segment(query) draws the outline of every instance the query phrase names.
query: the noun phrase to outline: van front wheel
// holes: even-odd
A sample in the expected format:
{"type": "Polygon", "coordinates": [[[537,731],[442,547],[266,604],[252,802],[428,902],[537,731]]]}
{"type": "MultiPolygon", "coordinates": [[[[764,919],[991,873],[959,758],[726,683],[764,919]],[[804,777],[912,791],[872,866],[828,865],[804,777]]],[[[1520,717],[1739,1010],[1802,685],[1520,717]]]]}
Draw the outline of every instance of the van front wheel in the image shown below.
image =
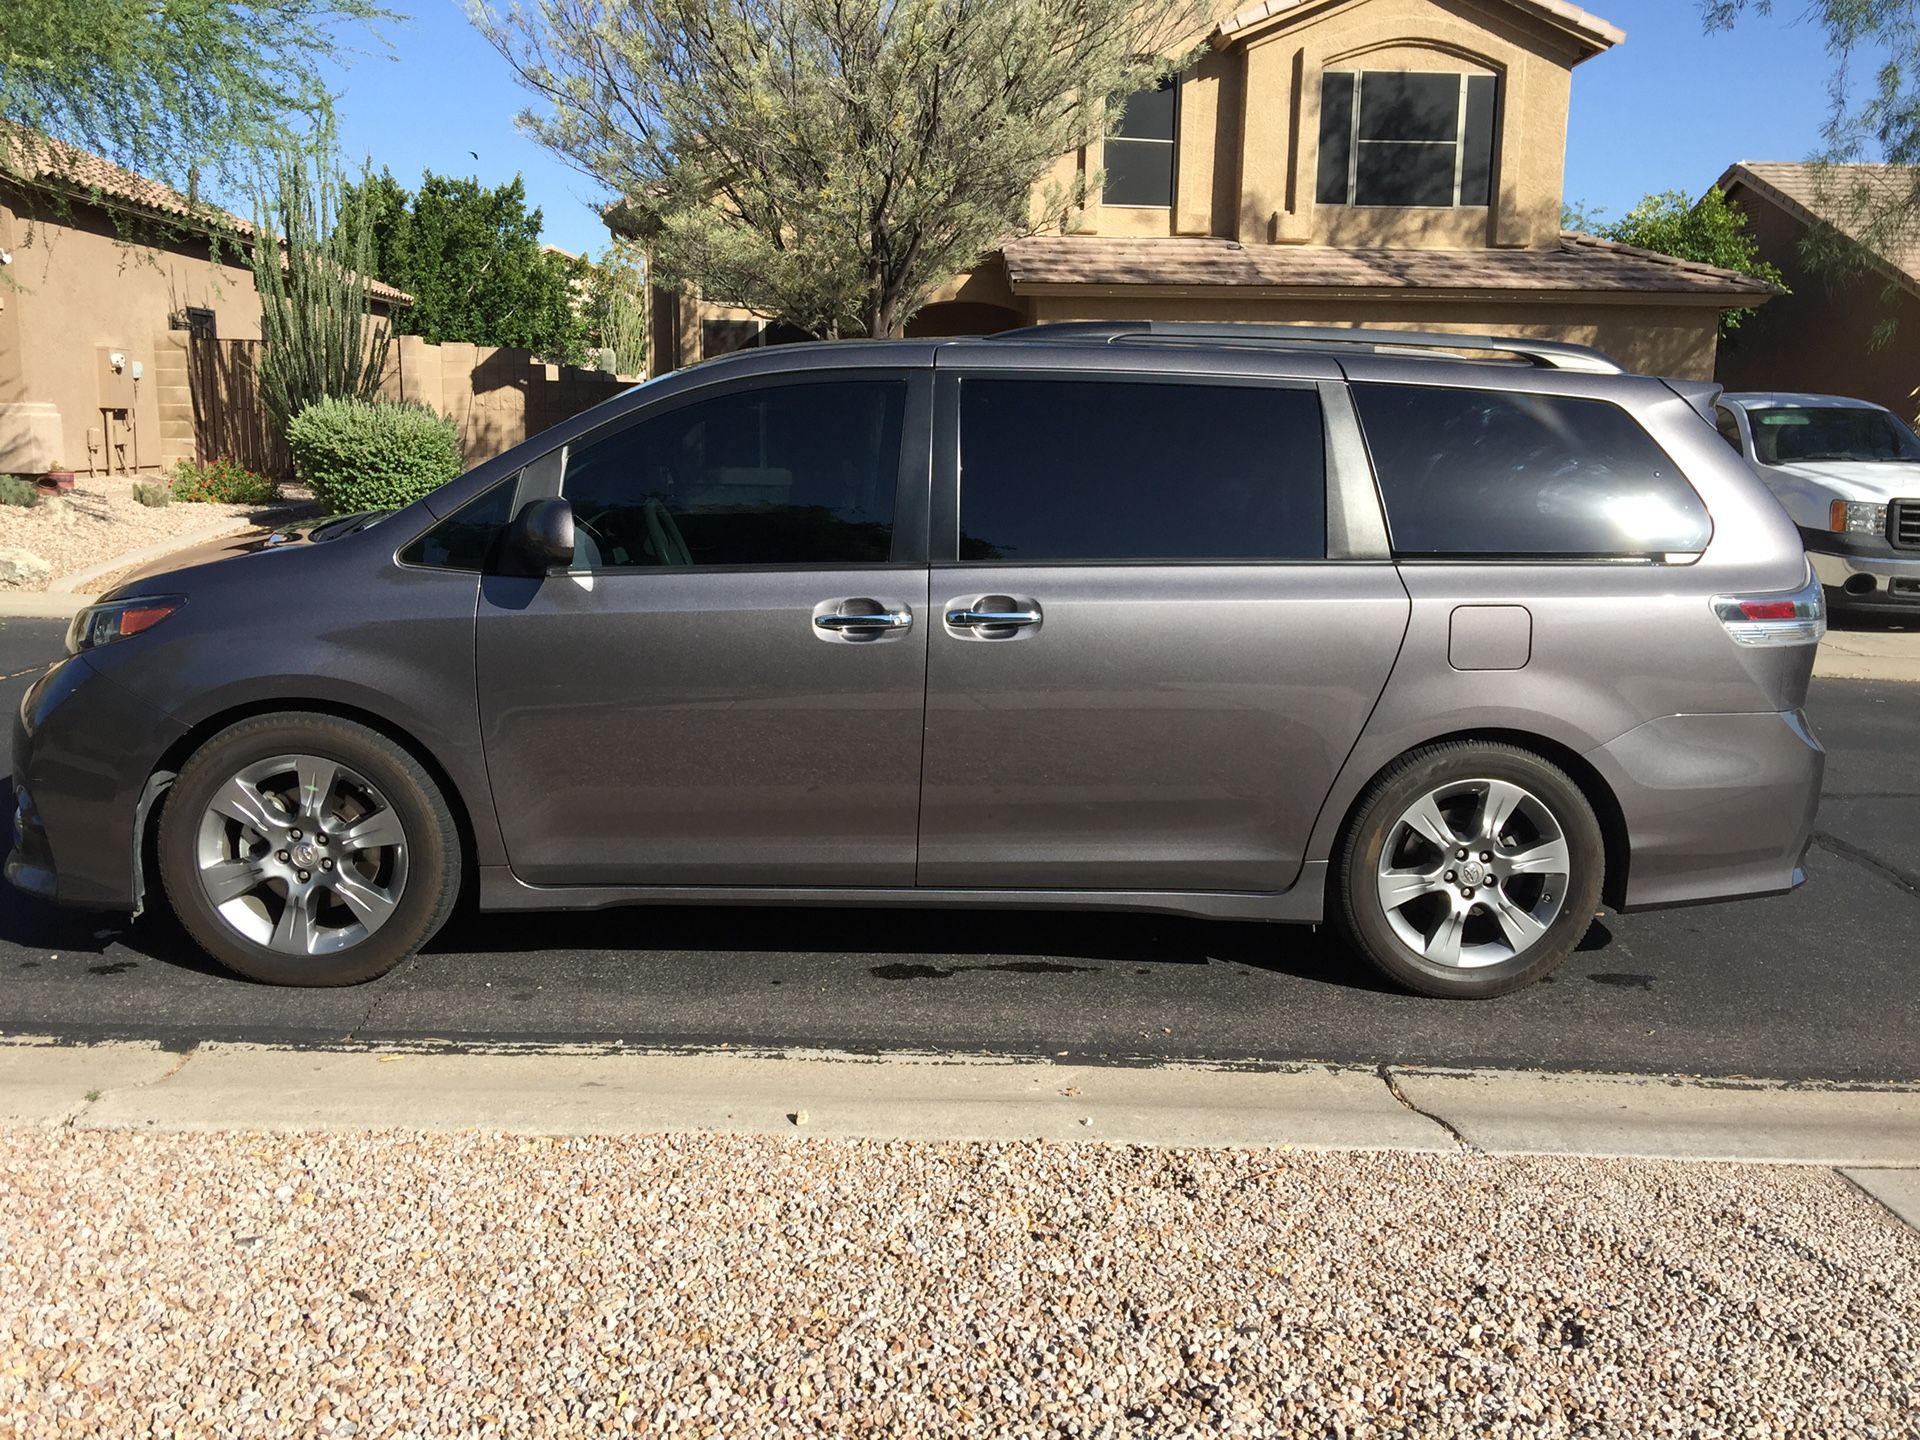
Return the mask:
{"type": "Polygon", "coordinates": [[[167,896],[185,929],[213,959],[250,978],[284,986],[333,986],[359,983],[381,975],[418,950],[446,920],[458,891],[461,855],[455,825],[440,790],[413,756],[385,736],[354,722],[319,714],[281,714],[244,720],[219,733],[192,755],[166,797],[158,834],[159,865],[167,896]]]}
{"type": "Polygon", "coordinates": [[[1336,917],[1354,947],[1394,982],[1419,994],[1443,998],[1490,998],[1520,989],[1556,969],[1575,950],[1593,918],[1604,880],[1605,847],[1594,812],[1577,785],[1558,767],[1519,747],[1489,742],[1445,742],[1410,752],[1387,771],[1364,795],[1346,834],[1338,862],[1336,917]]]}

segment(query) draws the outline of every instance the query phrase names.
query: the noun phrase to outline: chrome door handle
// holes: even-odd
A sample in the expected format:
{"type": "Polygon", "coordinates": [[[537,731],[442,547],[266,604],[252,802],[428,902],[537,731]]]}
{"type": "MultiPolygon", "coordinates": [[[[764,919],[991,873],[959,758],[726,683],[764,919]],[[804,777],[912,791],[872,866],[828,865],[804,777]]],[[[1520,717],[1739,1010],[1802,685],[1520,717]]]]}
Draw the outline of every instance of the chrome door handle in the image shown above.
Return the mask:
{"type": "Polygon", "coordinates": [[[876,613],[853,614],[826,613],[814,617],[814,626],[827,631],[841,631],[871,629],[906,629],[912,625],[911,614],[891,612],[876,613]]]}
{"type": "Polygon", "coordinates": [[[1041,622],[1041,612],[1036,608],[1032,609],[986,611],[969,609],[958,609],[946,611],[945,624],[959,628],[1009,626],[1014,627],[1035,625],[1041,622]]]}

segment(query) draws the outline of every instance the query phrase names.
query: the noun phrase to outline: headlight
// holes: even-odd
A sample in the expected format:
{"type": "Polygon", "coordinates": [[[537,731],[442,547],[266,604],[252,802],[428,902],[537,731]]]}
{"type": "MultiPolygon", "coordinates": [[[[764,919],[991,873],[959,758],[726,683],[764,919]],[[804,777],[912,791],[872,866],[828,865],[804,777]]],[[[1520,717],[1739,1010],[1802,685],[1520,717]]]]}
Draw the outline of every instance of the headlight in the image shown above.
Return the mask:
{"type": "Polygon", "coordinates": [[[71,655],[134,636],[154,627],[176,612],[184,602],[181,596],[155,596],[116,601],[90,607],[77,613],[70,625],[66,639],[66,648],[71,655]]]}
{"type": "Polygon", "coordinates": [[[1839,534],[1884,534],[1887,528],[1888,506],[1884,503],[1836,500],[1830,505],[1830,530],[1839,534]]]}

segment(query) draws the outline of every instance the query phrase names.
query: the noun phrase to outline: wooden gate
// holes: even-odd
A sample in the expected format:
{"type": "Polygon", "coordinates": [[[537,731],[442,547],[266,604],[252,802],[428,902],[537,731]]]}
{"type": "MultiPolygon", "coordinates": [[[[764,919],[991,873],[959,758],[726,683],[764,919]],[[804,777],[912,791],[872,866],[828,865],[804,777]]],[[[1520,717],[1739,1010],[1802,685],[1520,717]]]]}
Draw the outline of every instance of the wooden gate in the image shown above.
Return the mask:
{"type": "Polygon", "coordinates": [[[218,459],[231,460],[256,473],[283,480],[291,478],[292,466],[284,435],[262,401],[258,367],[263,345],[262,341],[222,340],[201,333],[196,326],[189,343],[189,388],[192,402],[197,456],[202,464],[218,459]]]}

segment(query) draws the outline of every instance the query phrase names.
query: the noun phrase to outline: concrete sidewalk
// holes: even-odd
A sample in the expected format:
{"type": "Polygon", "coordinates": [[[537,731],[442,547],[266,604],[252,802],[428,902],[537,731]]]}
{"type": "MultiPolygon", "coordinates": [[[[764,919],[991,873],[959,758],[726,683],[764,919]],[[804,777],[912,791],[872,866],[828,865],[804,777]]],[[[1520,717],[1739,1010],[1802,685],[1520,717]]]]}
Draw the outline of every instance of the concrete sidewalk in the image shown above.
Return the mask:
{"type": "Polygon", "coordinates": [[[148,1044],[63,1045],[23,1039],[0,1044],[0,1121],[163,1131],[268,1130],[476,1130],[555,1135],[703,1132],[926,1140],[1088,1140],[1160,1146],[1211,1146],[1673,1159],[1877,1168],[1920,1167],[1920,1086],[1881,1088],[1793,1086],[1656,1077],[1309,1067],[1285,1069],[1132,1068],[1004,1062],[701,1053],[304,1049],[209,1043],[179,1054],[148,1044]]]}
{"type": "Polygon", "coordinates": [[[1820,648],[1814,674],[1825,678],[1920,682],[1920,622],[1902,629],[1891,625],[1846,629],[1830,629],[1820,648]]]}

